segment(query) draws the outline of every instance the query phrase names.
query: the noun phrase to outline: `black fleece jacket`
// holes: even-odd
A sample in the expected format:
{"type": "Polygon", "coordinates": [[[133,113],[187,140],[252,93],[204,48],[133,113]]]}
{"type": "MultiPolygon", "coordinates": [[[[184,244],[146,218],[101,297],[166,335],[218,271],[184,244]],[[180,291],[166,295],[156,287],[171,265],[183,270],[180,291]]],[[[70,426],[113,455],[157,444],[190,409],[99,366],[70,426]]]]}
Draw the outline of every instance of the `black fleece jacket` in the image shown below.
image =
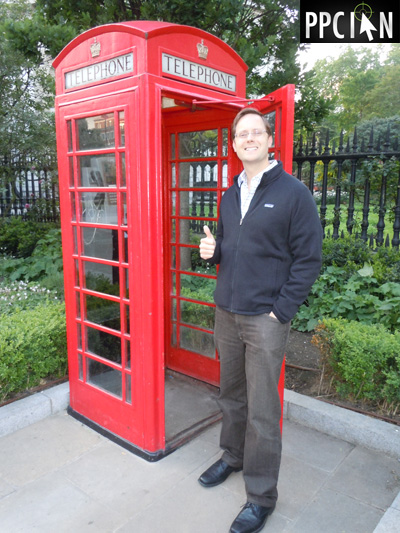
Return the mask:
{"type": "Polygon", "coordinates": [[[306,298],[311,287],[320,272],[322,243],[322,229],[314,199],[305,185],[284,171],[281,163],[264,174],[252,200],[247,213],[241,221],[240,192],[237,175],[233,184],[223,195],[220,205],[220,215],[216,237],[216,250],[209,263],[220,264],[214,296],[216,304],[226,310],[237,314],[254,315],[273,312],[281,323],[285,323],[290,321],[306,298]]]}

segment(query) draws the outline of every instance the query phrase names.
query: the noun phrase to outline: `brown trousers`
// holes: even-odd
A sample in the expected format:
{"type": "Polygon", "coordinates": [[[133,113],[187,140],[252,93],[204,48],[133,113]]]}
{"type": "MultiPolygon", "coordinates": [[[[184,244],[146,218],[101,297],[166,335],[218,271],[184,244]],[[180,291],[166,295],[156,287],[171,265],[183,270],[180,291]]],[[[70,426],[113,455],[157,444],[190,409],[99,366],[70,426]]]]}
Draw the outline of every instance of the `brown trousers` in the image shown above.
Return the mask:
{"type": "Polygon", "coordinates": [[[223,415],[220,445],[224,451],[222,458],[226,463],[236,468],[242,467],[248,501],[267,507],[274,506],[278,496],[277,487],[281,458],[282,441],[280,428],[281,406],[278,389],[278,384],[290,328],[290,323],[284,324],[266,314],[258,315],[238,315],[223,310],[217,306],[215,324],[215,340],[221,363],[221,372],[220,393],[218,402],[223,415]]]}

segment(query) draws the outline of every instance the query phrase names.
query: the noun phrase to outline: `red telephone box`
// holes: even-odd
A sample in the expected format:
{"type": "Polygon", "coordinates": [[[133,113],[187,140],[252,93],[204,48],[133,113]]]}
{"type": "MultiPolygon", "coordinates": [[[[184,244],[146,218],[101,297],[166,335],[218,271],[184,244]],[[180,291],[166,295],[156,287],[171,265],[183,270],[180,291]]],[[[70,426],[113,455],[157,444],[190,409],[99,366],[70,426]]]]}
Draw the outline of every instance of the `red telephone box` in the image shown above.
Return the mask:
{"type": "Polygon", "coordinates": [[[157,461],[184,439],[166,439],[165,373],[167,369],[213,385],[219,383],[219,363],[213,340],[214,306],[212,296],[217,271],[200,260],[198,249],[204,223],[216,227],[219,200],[241,166],[231,147],[230,125],[237,112],[244,106],[253,105],[269,116],[275,132],[275,144],[271,150],[291,173],[294,107],[294,86],[289,85],[253,103],[245,99],[245,63],[228,45],[206,32],[190,27],[161,22],[136,21],[96,27],[77,37],[55,58],[56,80],[56,117],[70,381],[70,413],[147,459],[157,461]]]}

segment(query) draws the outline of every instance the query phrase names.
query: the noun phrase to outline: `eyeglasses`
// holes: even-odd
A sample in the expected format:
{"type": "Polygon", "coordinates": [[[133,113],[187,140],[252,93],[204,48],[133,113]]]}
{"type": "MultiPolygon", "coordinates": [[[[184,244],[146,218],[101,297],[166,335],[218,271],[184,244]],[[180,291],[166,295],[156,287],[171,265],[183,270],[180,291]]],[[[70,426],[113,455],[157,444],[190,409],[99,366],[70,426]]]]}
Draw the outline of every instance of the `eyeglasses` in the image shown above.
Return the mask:
{"type": "Polygon", "coordinates": [[[238,134],[235,134],[235,137],[239,137],[241,139],[247,139],[249,136],[250,135],[254,137],[258,137],[260,136],[264,133],[266,133],[266,130],[262,130],[254,129],[255,130],[247,131],[243,131],[238,134]]]}

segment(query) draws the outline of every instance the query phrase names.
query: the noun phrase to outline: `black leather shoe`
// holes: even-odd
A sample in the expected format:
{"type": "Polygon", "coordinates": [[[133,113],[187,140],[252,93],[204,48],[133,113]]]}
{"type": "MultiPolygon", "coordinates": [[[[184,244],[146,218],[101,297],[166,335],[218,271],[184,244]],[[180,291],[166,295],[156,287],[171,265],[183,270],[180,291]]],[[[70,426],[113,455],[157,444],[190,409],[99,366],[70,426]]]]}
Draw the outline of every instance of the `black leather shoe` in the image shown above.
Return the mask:
{"type": "Polygon", "coordinates": [[[230,533],[256,533],[262,530],[266,522],[269,515],[273,513],[274,507],[265,507],[252,503],[248,502],[237,516],[230,529],[230,533]]]}
{"type": "Polygon", "coordinates": [[[215,463],[208,468],[200,477],[198,481],[203,486],[208,488],[216,486],[220,484],[225,481],[232,472],[237,472],[243,469],[241,468],[236,468],[232,467],[225,462],[221,459],[215,463]]]}

